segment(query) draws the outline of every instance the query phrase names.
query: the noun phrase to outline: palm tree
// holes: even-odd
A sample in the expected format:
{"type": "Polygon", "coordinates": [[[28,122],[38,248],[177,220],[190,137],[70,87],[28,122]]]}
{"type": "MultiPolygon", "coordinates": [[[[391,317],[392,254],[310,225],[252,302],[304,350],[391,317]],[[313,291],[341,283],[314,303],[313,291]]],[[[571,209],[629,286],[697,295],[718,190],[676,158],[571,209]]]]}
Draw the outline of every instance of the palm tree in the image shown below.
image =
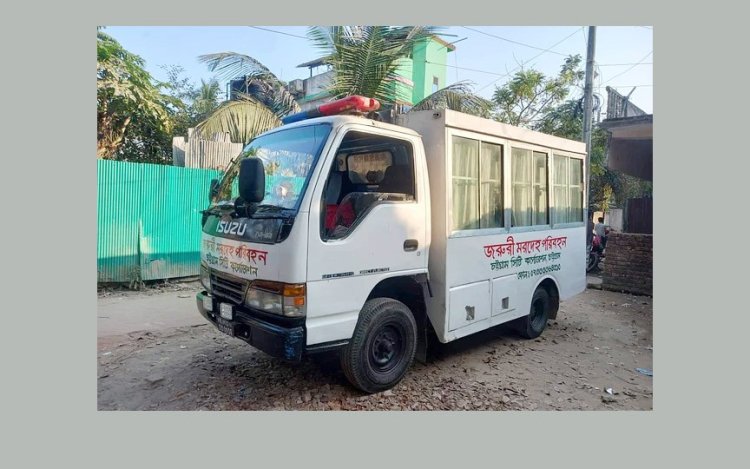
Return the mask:
{"type": "Polygon", "coordinates": [[[232,141],[246,143],[262,132],[281,125],[280,118],[289,113],[300,111],[300,107],[284,83],[261,63],[250,56],[233,52],[224,52],[199,56],[199,60],[207,65],[210,70],[215,72],[223,79],[230,79],[244,75],[246,93],[237,93],[239,99],[225,101],[218,109],[196,126],[196,133],[212,134],[218,132],[229,132],[232,141]]]}
{"type": "Polygon", "coordinates": [[[401,59],[408,57],[412,52],[416,44],[434,35],[438,29],[431,27],[348,26],[336,26],[332,27],[311,27],[308,35],[319,49],[327,55],[324,62],[331,66],[335,74],[329,90],[335,99],[351,95],[361,95],[375,98],[386,104],[394,103],[398,98],[392,81],[396,78],[401,59]]]}
{"type": "Polygon", "coordinates": [[[201,78],[201,84],[193,104],[195,112],[200,119],[204,119],[218,107],[218,98],[220,90],[218,82],[214,78],[208,82],[206,82],[201,78]]]}
{"type": "MultiPolygon", "coordinates": [[[[332,27],[311,27],[307,35],[325,55],[324,63],[331,65],[334,75],[329,90],[333,98],[355,95],[373,97],[385,104],[395,103],[398,99],[395,80],[401,60],[410,56],[416,44],[436,34],[439,28],[431,27],[352,26],[336,26],[332,27]]],[[[257,134],[281,124],[280,118],[290,113],[299,112],[299,106],[285,84],[257,60],[249,56],[232,52],[202,55],[198,60],[207,64],[210,70],[218,73],[221,78],[230,79],[239,76],[245,76],[246,93],[238,93],[240,100],[225,102],[210,116],[195,128],[197,132],[230,132],[233,141],[247,142],[257,134]]],[[[489,102],[472,94],[467,83],[461,82],[442,89],[422,100],[417,106],[425,109],[450,108],[488,117],[487,107],[489,102]]]]}

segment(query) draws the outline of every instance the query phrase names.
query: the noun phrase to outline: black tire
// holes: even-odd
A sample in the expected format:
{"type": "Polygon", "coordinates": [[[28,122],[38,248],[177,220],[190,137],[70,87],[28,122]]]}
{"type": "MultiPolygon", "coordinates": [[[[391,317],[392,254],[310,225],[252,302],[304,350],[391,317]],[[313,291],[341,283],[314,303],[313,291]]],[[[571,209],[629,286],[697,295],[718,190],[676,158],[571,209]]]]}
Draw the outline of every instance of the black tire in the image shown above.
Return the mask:
{"type": "Polygon", "coordinates": [[[530,310],[529,314],[517,320],[517,329],[520,335],[527,339],[533,339],[539,336],[543,332],[546,327],[550,312],[550,297],[546,290],[540,287],[534,293],[531,300],[530,310]]]}
{"type": "Polygon", "coordinates": [[[589,254],[587,260],[586,273],[590,272],[596,269],[600,260],[600,257],[598,252],[592,250],[589,254]]]}
{"type": "Polygon", "coordinates": [[[377,393],[393,387],[402,379],[414,361],[417,344],[417,328],[415,320],[409,308],[401,302],[390,298],[376,298],[366,302],[360,313],[358,322],[351,340],[340,352],[340,360],[343,371],[350,383],[357,388],[367,393],[377,393]]]}

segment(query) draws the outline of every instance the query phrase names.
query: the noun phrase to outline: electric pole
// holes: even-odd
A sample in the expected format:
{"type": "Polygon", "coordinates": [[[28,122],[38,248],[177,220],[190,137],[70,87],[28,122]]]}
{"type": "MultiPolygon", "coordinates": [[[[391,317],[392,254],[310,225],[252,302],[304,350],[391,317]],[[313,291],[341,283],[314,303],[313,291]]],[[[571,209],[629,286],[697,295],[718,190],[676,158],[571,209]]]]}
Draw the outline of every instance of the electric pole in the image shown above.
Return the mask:
{"type": "MultiPolygon", "coordinates": [[[[583,138],[586,148],[585,176],[587,191],[587,209],[590,205],[590,176],[591,146],[593,94],[593,71],[595,48],[595,38],[596,26],[590,26],[588,30],[588,39],[585,75],[584,102],[583,133],[583,138]]],[[[587,213],[588,221],[591,217],[591,213],[587,213]]],[[[592,233],[588,233],[589,237],[592,233]]]]}

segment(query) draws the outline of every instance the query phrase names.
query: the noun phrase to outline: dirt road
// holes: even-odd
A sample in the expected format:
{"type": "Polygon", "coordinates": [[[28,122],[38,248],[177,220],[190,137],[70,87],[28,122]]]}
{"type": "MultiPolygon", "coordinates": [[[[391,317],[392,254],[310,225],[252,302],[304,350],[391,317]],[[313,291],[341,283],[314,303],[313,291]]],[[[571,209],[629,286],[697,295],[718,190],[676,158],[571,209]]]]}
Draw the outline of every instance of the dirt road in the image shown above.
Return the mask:
{"type": "Polygon", "coordinates": [[[550,322],[542,337],[527,342],[501,327],[442,346],[430,364],[416,363],[404,380],[391,391],[369,396],[360,393],[348,385],[334,357],[326,356],[297,365],[289,365],[254,349],[243,342],[223,335],[212,326],[200,323],[182,327],[163,326],[150,331],[100,337],[98,355],[98,408],[104,410],[652,410],[652,377],[637,372],[636,368],[652,369],[652,299],[598,290],[588,290],[572,300],[563,303],[557,320],[550,322]]]}

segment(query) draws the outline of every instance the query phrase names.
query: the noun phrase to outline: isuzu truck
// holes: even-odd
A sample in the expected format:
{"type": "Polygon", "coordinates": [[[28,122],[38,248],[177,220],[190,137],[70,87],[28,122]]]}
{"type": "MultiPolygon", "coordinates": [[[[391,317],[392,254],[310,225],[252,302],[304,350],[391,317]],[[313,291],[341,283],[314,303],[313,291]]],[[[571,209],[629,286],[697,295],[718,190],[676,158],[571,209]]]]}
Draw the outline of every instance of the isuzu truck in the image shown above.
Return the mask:
{"type": "Polygon", "coordinates": [[[380,106],[376,100],[354,95],[284,119],[284,124],[253,139],[211,188],[209,208],[202,213],[201,280],[205,290],[197,294],[197,309],[219,330],[276,357],[296,362],[311,354],[328,351],[339,353],[343,373],[354,386],[369,394],[386,390],[401,380],[418,354],[422,355],[431,337],[445,343],[508,322],[525,338],[536,338],[557,313],[560,302],[586,289],[586,229],[585,144],[449,110],[411,112],[400,117],[399,126],[368,117],[380,106]]]}

